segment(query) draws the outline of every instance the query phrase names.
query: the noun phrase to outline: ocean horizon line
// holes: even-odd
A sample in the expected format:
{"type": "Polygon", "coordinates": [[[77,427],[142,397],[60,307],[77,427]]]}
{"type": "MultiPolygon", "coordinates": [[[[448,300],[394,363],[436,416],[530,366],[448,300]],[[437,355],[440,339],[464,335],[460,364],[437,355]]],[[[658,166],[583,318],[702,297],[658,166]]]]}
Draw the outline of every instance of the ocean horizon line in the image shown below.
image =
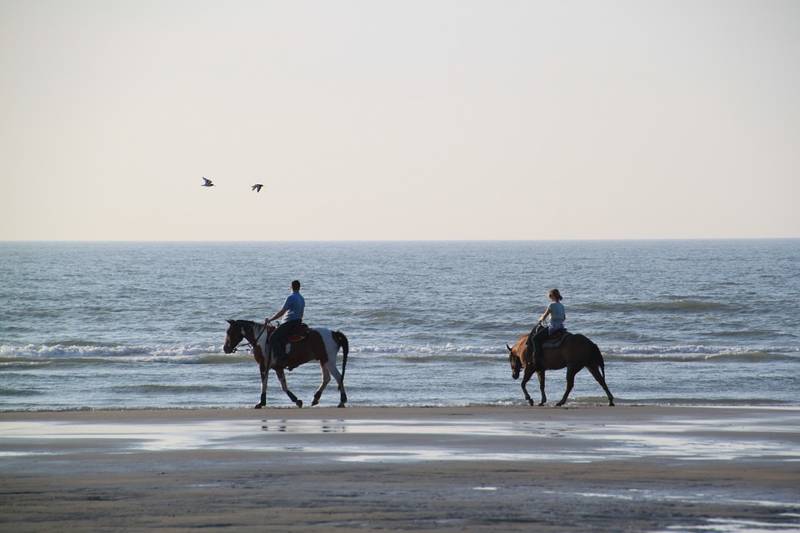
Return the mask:
{"type": "Polygon", "coordinates": [[[552,239],[284,239],[254,240],[182,239],[167,239],[163,240],[151,239],[0,239],[0,244],[105,244],[168,244],[172,243],[203,244],[272,243],[276,244],[297,243],[321,244],[344,243],[350,244],[357,243],[631,243],[640,242],[644,243],[667,242],[717,242],[800,241],[800,236],[794,237],[669,237],[635,238],[574,238],[552,239]]]}

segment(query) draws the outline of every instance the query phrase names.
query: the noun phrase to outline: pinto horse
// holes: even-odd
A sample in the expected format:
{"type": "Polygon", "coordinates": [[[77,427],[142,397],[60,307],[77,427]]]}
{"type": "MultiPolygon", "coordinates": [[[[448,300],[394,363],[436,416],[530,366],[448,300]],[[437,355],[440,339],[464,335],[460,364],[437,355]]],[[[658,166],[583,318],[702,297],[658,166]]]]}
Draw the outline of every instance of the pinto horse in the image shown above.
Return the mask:
{"type": "MultiPolygon", "coordinates": [[[[545,391],[545,370],[556,370],[567,367],[567,386],[563,396],[556,406],[564,405],[573,387],[575,375],[585,366],[607,394],[610,406],[614,405],[613,397],[604,379],[604,362],[599,347],[586,337],[580,334],[568,334],[561,344],[556,348],[543,347],[542,364],[544,370],[538,372],[541,395],[540,407],[547,402],[545,391]]],[[[505,344],[508,350],[513,379],[518,379],[521,369],[525,369],[521,385],[525,398],[532,407],[534,403],[525,386],[534,373],[534,364],[527,364],[526,357],[528,334],[520,336],[513,348],[505,344]]]]}
{"type": "Polygon", "coordinates": [[[348,338],[342,333],[324,328],[309,329],[308,334],[304,339],[287,345],[287,359],[285,367],[276,365],[268,346],[268,338],[275,327],[246,320],[228,320],[229,325],[223,349],[226,354],[234,353],[239,343],[245,340],[252,346],[254,357],[259,366],[261,378],[261,391],[260,402],[253,407],[262,409],[266,404],[267,384],[269,369],[274,370],[280,382],[282,389],[296,406],[301,408],[304,404],[288,388],[285,375],[285,368],[291,370],[310,361],[319,361],[322,374],[322,382],[314,395],[312,406],[317,405],[323,392],[327,386],[332,374],[337,383],[340,394],[339,408],[344,407],[347,400],[344,384],[344,378],[349,348],[348,338]],[[336,359],[340,347],[343,351],[341,375],[336,366],[336,359]]]}

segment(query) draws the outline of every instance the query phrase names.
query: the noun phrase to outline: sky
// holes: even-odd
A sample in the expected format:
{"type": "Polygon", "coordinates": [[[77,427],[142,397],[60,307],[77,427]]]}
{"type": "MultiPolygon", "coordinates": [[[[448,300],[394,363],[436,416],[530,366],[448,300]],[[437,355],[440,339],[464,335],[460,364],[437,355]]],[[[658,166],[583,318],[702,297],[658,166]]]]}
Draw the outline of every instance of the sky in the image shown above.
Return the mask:
{"type": "Polygon", "coordinates": [[[349,0],[334,1],[0,0],[0,240],[359,240],[763,238],[800,236],[800,2],[772,0],[675,1],[349,0]],[[212,178],[215,188],[201,188],[201,176],[212,178]],[[249,190],[252,183],[264,183],[261,194],[249,190]]]}

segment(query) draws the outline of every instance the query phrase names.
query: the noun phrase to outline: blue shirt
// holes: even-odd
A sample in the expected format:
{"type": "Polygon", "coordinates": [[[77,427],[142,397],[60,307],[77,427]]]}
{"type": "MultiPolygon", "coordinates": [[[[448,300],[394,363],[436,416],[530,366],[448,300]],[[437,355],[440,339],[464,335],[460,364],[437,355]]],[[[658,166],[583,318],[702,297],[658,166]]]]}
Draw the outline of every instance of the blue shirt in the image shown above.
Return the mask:
{"type": "Polygon", "coordinates": [[[292,320],[301,320],[303,317],[304,308],[305,304],[304,299],[299,292],[294,292],[287,297],[283,307],[286,311],[282,318],[282,324],[292,320]]]}
{"type": "Polygon", "coordinates": [[[566,317],[564,305],[559,302],[552,302],[548,305],[548,309],[550,312],[550,330],[553,331],[563,328],[563,325],[566,317]]]}

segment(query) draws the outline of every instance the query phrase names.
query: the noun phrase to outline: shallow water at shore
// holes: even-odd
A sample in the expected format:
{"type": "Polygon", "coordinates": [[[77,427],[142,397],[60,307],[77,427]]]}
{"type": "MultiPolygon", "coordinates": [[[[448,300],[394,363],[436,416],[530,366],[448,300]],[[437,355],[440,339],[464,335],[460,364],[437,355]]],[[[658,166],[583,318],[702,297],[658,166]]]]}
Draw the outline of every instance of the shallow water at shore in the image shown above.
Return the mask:
{"type": "Polygon", "coordinates": [[[225,419],[223,411],[213,420],[185,420],[170,416],[167,422],[143,420],[133,412],[133,419],[120,423],[88,417],[84,420],[38,421],[34,420],[0,421],[0,455],[20,457],[26,455],[87,453],[99,446],[110,446],[117,453],[131,453],[144,451],[223,450],[285,455],[284,461],[306,461],[331,460],[355,462],[433,461],[512,461],[521,460],[583,462],[652,458],[685,461],[757,461],[765,457],[774,462],[800,462],[800,440],[796,431],[800,424],[800,409],[759,410],[755,413],[725,410],[704,409],[702,418],[690,409],[670,416],[625,422],[625,416],[607,408],[597,410],[595,416],[565,417],[533,420],[468,416],[469,411],[442,417],[416,418],[402,411],[390,410],[399,418],[359,418],[359,410],[342,417],[294,418],[288,414],[246,419],[225,419]]]}

